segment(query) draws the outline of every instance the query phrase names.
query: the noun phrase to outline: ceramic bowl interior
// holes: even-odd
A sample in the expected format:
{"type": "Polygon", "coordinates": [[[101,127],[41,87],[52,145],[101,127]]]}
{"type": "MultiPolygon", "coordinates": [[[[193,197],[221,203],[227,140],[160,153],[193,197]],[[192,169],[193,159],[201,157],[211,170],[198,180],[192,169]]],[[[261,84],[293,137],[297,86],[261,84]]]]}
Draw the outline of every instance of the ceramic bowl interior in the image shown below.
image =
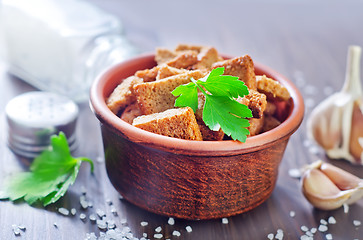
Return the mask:
{"type": "Polygon", "coordinates": [[[287,102],[277,104],[277,117],[283,121],[281,125],[267,132],[248,138],[245,143],[231,140],[221,141],[194,141],[172,138],[151,133],[132,126],[119,118],[108,109],[105,102],[107,98],[116,86],[125,78],[132,75],[137,71],[155,66],[154,55],[150,54],[140,56],[121,63],[107,70],[96,79],[91,88],[90,105],[93,111],[100,122],[104,147],[107,173],[113,185],[125,199],[134,204],[149,211],[164,215],[189,219],[207,219],[225,217],[241,213],[253,209],[265,201],[271,194],[274,188],[278,173],[278,168],[290,136],[297,130],[302,121],[304,113],[304,106],[303,99],[297,88],[287,78],[266,66],[255,63],[255,69],[256,75],[265,75],[273,78],[285,86],[290,93],[291,99],[287,102]]]}

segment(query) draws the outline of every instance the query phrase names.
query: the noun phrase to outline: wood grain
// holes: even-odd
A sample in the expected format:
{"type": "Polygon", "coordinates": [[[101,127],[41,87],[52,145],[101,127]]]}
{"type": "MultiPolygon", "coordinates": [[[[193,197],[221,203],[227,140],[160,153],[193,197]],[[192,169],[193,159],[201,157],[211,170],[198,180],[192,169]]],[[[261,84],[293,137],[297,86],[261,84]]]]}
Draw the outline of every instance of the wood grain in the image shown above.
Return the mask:
{"type": "MultiPolygon", "coordinates": [[[[277,70],[293,81],[299,87],[305,98],[307,118],[313,107],[331,93],[340,89],[343,84],[347,49],[350,44],[357,44],[363,46],[363,32],[360,31],[363,18],[361,11],[363,4],[359,1],[288,1],[284,0],[270,1],[245,1],[231,0],[222,2],[212,1],[195,1],[187,0],[180,3],[160,1],[92,0],[92,2],[116,15],[123,21],[127,37],[143,52],[149,52],[158,46],[174,47],[178,43],[183,42],[213,45],[221,52],[234,56],[248,53],[253,59],[277,70]]],[[[145,232],[152,240],[155,233],[155,228],[161,225],[164,238],[192,240],[199,239],[213,240],[266,239],[269,233],[276,233],[278,228],[284,231],[284,239],[298,239],[303,233],[300,228],[303,224],[309,228],[318,227],[321,219],[327,220],[331,215],[337,220],[337,224],[329,225],[329,230],[324,233],[318,231],[313,239],[326,239],[325,235],[329,233],[336,239],[361,239],[363,235],[363,227],[354,227],[353,220],[363,221],[363,200],[352,206],[347,214],[341,209],[330,211],[315,210],[302,196],[298,180],[288,176],[288,170],[319,159],[329,162],[363,178],[363,167],[351,165],[345,161],[329,160],[322,151],[307,140],[305,121],[299,130],[291,137],[279,169],[279,174],[274,191],[269,199],[254,210],[228,218],[229,224],[222,224],[221,219],[202,221],[177,220],[174,226],[167,224],[168,218],[145,211],[119,198],[107,177],[103,160],[103,149],[98,122],[89,109],[88,104],[84,102],[81,106],[80,118],[77,127],[77,138],[82,140],[77,154],[90,157],[96,161],[95,172],[92,176],[87,165],[82,165],[77,181],[60,202],[45,209],[38,207],[30,207],[22,203],[0,202],[0,239],[84,239],[87,233],[94,232],[99,235],[98,227],[88,219],[84,222],[79,219],[80,213],[85,213],[88,217],[99,208],[106,212],[108,218],[114,219],[118,227],[129,226],[134,236],[141,237],[145,232]],[[86,198],[93,202],[93,207],[83,211],[79,203],[82,185],[87,191],[86,198]],[[73,207],[77,209],[77,216],[62,216],[55,210],[62,206],[69,209],[73,207]],[[18,237],[13,235],[11,224],[24,224],[27,230],[18,237]],[[172,235],[173,230],[181,231],[181,236],[177,237],[172,235]],[[184,228],[189,225],[194,230],[189,234],[184,228]],[[112,206],[117,210],[118,215],[114,216],[111,212],[112,206]],[[150,223],[145,227],[140,226],[141,220],[150,223]],[[295,211],[295,217],[290,217],[290,211],[295,211]],[[106,204],[107,199],[112,201],[112,205],[106,204]],[[56,221],[58,228],[54,227],[56,221]]],[[[35,89],[18,79],[7,74],[4,62],[0,60],[0,111],[2,118],[0,122],[0,180],[6,175],[26,168],[9,150],[6,144],[6,127],[4,119],[4,109],[7,102],[15,95],[35,89]]]]}

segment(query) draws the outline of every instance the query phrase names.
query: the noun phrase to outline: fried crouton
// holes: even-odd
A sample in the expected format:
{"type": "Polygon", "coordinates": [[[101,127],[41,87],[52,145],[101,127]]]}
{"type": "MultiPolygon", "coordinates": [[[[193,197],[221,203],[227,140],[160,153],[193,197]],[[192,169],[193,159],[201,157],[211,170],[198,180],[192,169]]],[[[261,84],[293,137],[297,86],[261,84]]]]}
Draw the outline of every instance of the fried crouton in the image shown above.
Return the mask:
{"type": "Polygon", "coordinates": [[[265,132],[270,130],[276,127],[282,123],[279,120],[272,116],[265,116],[264,124],[263,125],[262,132],[265,132]]]}
{"type": "Polygon", "coordinates": [[[256,78],[258,91],[264,93],[267,97],[269,99],[275,99],[281,101],[286,101],[290,99],[290,95],[287,89],[277,81],[271,78],[269,78],[264,75],[262,76],[257,76],[256,78]]]}
{"type": "Polygon", "coordinates": [[[249,136],[253,136],[259,134],[262,130],[264,123],[264,117],[260,117],[262,118],[252,118],[248,119],[250,126],[246,129],[248,129],[250,133],[249,136]]]}
{"type": "Polygon", "coordinates": [[[199,53],[204,46],[198,45],[184,44],[180,44],[175,48],[175,52],[179,52],[190,51],[188,50],[194,51],[198,53],[199,53]]]}
{"type": "Polygon", "coordinates": [[[126,107],[122,113],[120,118],[130,124],[132,124],[134,118],[135,119],[137,117],[142,115],[142,114],[139,107],[137,103],[136,102],[126,107]]]}
{"type": "Polygon", "coordinates": [[[198,70],[190,71],[180,74],[165,78],[158,81],[142,83],[135,85],[134,88],[135,95],[141,111],[145,115],[164,111],[171,108],[174,108],[174,105],[176,97],[171,93],[174,89],[180,85],[185,84],[190,82],[192,77],[195,79],[199,79],[205,76],[204,72],[198,70]]]}
{"type": "Polygon", "coordinates": [[[118,114],[119,110],[132,103],[136,101],[136,97],[134,93],[133,92],[133,86],[138,83],[142,83],[142,79],[138,77],[134,76],[131,76],[127,78],[117,86],[111,94],[106,101],[106,103],[108,107],[113,113],[118,114]]]}
{"type": "Polygon", "coordinates": [[[224,67],[225,69],[224,74],[227,75],[237,76],[240,80],[244,82],[247,87],[252,90],[256,90],[257,88],[256,79],[254,69],[254,64],[250,56],[248,55],[244,55],[244,56],[226,60],[214,63],[211,68],[224,67]]]}
{"type": "Polygon", "coordinates": [[[204,49],[203,47],[198,55],[198,61],[193,67],[193,69],[207,69],[211,68],[213,63],[220,61],[221,61],[221,58],[218,53],[216,49],[212,47],[205,47],[204,49]]]}
{"type": "Polygon", "coordinates": [[[262,117],[266,107],[267,103],[266,97],[265,95],[254,90],[249,90],[249,94],[243,97],[236,98],[238,102],[247,106],[248,106],[251,111],[254,118],[260,118],[262,117]]]}
{"type": "Polygon", "coordinates": [[[177,56],[177,53],[168,49],[164,48],[156,48],[155,56],[155,60],[158,66],[159,65],[165,63],[171,60],[177,56]]]}
{"type": "Polygon", "coordinates": [[[149,115],[143,115],[138,117],[134,119],[132,124],[137,127],[150,132],[166,136],[184,139],[190,140],[194,140],[203,141],[202,136],[200,132],[198,124],[197,124],[193,110],[189,107],[182,108],[170,109],[163,112],[156,113],[149,115]]]}
{"type": "Polygon", "coordinates": [[[156,66],[150,69],[140,70],[135,73],[135,77],[136,76],[143,79],[143,82],[148,82],[155,81],[159,71],[160,66],[156,66]]]}
{"type": "Polygon", "coordinates": [[[164,64],[159,67],[157,77],[156,75],[156,80],[164,79],[165,78],[176,75],[183,73],[184,73],[188,70],[183,69],[179,69],[177,68],[171,67],[165,64],[164,64]]]}
{"type": "Polygon", "coordinates": [[[169,66],[182,69],[188,69],[194,65],[198,62],[198,53],[195,51],[193,51],[189,50],[191,51],[186,51],[180,54],[178,54],[175,58],[165,63],[169,66]]]}

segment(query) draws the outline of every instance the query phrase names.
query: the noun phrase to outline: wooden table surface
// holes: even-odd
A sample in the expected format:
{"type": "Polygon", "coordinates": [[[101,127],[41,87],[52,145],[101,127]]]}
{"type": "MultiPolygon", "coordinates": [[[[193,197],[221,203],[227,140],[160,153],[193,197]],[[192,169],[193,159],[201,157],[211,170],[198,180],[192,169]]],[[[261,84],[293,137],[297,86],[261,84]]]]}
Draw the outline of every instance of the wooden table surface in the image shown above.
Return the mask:
{"type": "MultiPolygon", "coordinates": [[[[81,141],[77,154],[91,158],[95,161],[95,173],[91,176],[88,164],[83,164],[76,182],[59,202],[46,208],[29,206],[24,203],[0,202],[0,239],[85,239],[88,233],[94,232],[99,237],[100,231],[94,222],[90,221],[89,216],[99,209],[105,212],[108,219],[114,220],[117,227],[126,231],[130,231],[134,237],[141,238],[145,232],[149,238],[153,239],[157,227],[161,226],[161,232],[166,239],[228,239],[267,239],[268,234],[283,230],[283,239],[299,239],[304,233],[300,227],[318,228],[322,219],[326,220],[332,216],[336,219],[337,224],[329,224],[327,232],[316,231],[313,239],[326,239],[328,233],[335,239],[363,239],[363,225],[357,227],[352,224],[355,219],[363,222],[363,200],[350,206],[349,212],[345,213],[342,208],[332,211],[315,210],[305,199],[300,190],[299,181],[289,176],[289,170],[320,159],[341,167],[363,178],[363,166],[351,166],[348,162],[328,160],[322,151],[306,139],[306,120],[314,106],[329,95],[342,87],[345,71],[346,57],[348,46],[354,44],[363,46],[363,2],[350,0],[342,1],[289,1],[285,0],[271,1],[264,0],[252,1],[227,0],[223,1],[161,1],[91,0],[95,4],[119,17],[123,22],[126,37],[142,52],[151,52],[156,46],[174,47],[179,43],[191,43],[213,45],[221,52],[231,55],[249,54],[256,61],[269,66],[286,76],[297,85],[304,97],[306,106],[305,119],[297,132],[291,137],[279,170],[279,176],[276,187],[271,197],[264,203],[252,211],[228,218],[228,224],[223,224],[221,219],[202,221],[189,221],[175,218],[175,225],[168,224],[168,218],[147,212],[121,199],[108,180],[104,165],[102,141],[98,122],[86,103],[79,104],[81,110],[77,127],[77,138],[81,141]],[[78,211],[75,216],[64,216],[57,212],[59,207],[74,208],[78,211]],[[80,197],[85,188],[86,198],[93,206],[84,211],[80,207],[80,197]],[[20,236],[15,236],[12,229],[12,224],[25,226],[26,230],[21,232],[20,236]],[[85,221],[80,220],[80,213],[88,215],[85,221]],[[175,229],[181,233],[179,237],[171,235],[175,229]],[[148,222],[147,226],[139,225],[142,221],[148,222]],[[186,231],[186,226],[191,226],[192,232],[186,231]],[[289,215],[292,211],[296,214],[293,218],[289,215]],[[117,211],[116,217],[111,211],[117,211]]],[[[5,61],[0,61],[0,112],[1,116],[0,133],[0,180],[12,172],[23,170],[22,161],[14,156],[6,144],[6,127],[4,113],[6,103],[17,95],[35,89],[23,81],[7,73],[5,61]]]]}

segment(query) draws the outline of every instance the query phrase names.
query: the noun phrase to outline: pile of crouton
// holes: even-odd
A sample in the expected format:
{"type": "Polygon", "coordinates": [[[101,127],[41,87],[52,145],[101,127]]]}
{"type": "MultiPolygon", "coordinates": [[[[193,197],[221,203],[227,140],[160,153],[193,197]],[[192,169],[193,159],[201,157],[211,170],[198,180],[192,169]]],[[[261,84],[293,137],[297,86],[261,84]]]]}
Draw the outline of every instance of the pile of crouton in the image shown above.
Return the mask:
{"type": "Polygon", "coordinates": [[[278,82],[268,77],[255,75],[254,64],[250,56],[246,55],[226,60],[221,57],[214,47],[180,44],[173,50],[157,47],[155,55],[156,66],[152,68],[138,71],[133,75],[123,80],[109,96],[106,103],[109,109],[123,120],[141,129],[166,136],[190,140],[220,141],[228,138],[222,130],[212,131],[203,122],[202,115],[205,98],[203,94],[198,94],[198,110],[194,113],[190,107],[176,108],[174,105],[176,98],[171,92],[180,85],[189,83],[191,78],[199,79],[207,75],[213,69],[219,67],[225,67],[225,75],[237,76],[249,88],[249,95],[235,99],[241,103],[247,105],[252,112],[253,118],[249,119],[250,126],[248,129],[251,136],[267,131],[279,125],[280,121],[274,117],[276,109],[275,101],[286,101],[290,99],[290,95],[286,88],[278,82]]]}

